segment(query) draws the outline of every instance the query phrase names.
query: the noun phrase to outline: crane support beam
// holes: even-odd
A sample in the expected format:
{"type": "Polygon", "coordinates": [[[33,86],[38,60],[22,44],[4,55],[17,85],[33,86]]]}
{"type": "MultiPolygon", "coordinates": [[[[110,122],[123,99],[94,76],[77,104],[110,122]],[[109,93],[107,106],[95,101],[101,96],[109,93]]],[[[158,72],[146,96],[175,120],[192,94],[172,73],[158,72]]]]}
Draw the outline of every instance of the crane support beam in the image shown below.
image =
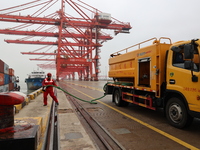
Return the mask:
{"type": "MultiPolygon", "coordinates": [[[[54,37],[56,37],[57,38],[59,34],[57,33],[50,32],[46,32],[30,31],[21,31],[6,29],[0,29],[0,34],[6,34],[21,35],[36,36],[54,37]]],[[[84,38],[85,36],[89,38],[90,37],[92,37],[89,35],[78,34],[72,33],[64,33],[63,32],[62,37],[67,38],[73,38],[71,37],[80,38],[84,38]]],[[[100,34],[99,39],[106,40],[111,40],[112,38],[111,36],[107,35],[101,35],[100,34]]],[[[95,35],[92,35],[93,40],[94,38],[95,40],[95,35]]]]}
{"type": "MultiPolygon", "coordinates": [[[[72,64],[70,65],[75,64],[80,64],[83,65],[81,64],[88,65],[91,63],[91,60],[87,59],[79,58],[71,58],[65,59],[61,58],[59,60],[61,65],[62,64],[66,64],[67,65],[72,64]]],[[[56,59],[44,59],[34,58],[36,59],[31,59],[29,60],[43,61],[56,61],[56,59]]]]}
{"type": "Polygon", "coordinates": [[[26,16],[12,15],[10,15],[0,14],[0,21],[11,22],[25,23],[40,24],[55,25],[57,21],[58,23],[59,21],[59,20],[48,18],[34,17],[28,16],[30,15],[26,16]]]}
{"type": "Polygon", "coordinates": [[[61,71],[62,73],[74,72],[79,72],[81,69],[82,71],[86,68],[77,68],[73,67],[75,68],[67,68],[67,72],[65,68],[64,70],[63,68],[63,72],[62,72],[62,68],[61,71]],[[66,72],[64,72],[65,70],[66,72]]]}
{"type": "Polygon", "coordinates": [[[38,41],[40,40],[36,41],[32,41],[18,40],[4,40],[5,42],[10,43],[23,44],[33,44],[46,45],[58,45],[58,43],[56,42],[50,42],[38,41]]]}
{"type": "Polygon", "coordinates": [[[39,68],[48,69],[55,69],[56,68],[55,64],[37,64],[37,66],[41,67],[39,68]]]}
{"type": "MultiPolygon", "coordinates": [[[[23,44],[31,44],[46,45],[58,45],[58,42],[54,42],[42,41],[37,40],[39,41],[32,41],[18,40],[3,40],[8,43],[23,44]]],[[[103,45],[100,44],[94,44],[94,43],[90,45],[86,45],[83,43],[74,43],[68,42],[64,42],[60,44],[63,46],[79,46],[86,47],[97,46],[99,47],[103,45]]]]}
{"type": "MultiPolygon", "coordinates": [[[[63,21],[63,24],[68,27],[75,27],[73,26],[84,28],[92,28],[96,26],[97,26],[100,28],[116,30],[120,30],[129,31],[131,28],[130,24],[128,23],[119,24],[115,23],[112,24],[112,23],[109,24],[97,22],[91,22],[94,20],[81,21],[79,21],[83,19],[79,18],[76,18],[76,20],[72,20],[75,18],[68,18],[63,21]]],[[[59,26],[60,24],[60,19],[45,18],[41,17],[36,17],[26,16],[10,15],[0,14],[0,21],[11,22],[25,23],[38,24],[55,25],[59,26]]]]}
{"type": "Polygon", "coordinates": [[[40,59],[36,58],[34,59],[30,59],[28,60],[37,61],[55,61],[55,59],[40,59]]]}
{"type": "Polygon", "coordinates": [[[46,52],[41,53],[29,52],[21,52],[21,54],[34,55],[58,55],[55,53],[44,53],[46,52]]]}
{"type": "Polygon", "coordinates": [[[78,58],[70,58],[66,59],[60,58],[60,63],[63,64],[82,64],[87,65],[91,63],[91,60],[90,59],[78,58]]]}

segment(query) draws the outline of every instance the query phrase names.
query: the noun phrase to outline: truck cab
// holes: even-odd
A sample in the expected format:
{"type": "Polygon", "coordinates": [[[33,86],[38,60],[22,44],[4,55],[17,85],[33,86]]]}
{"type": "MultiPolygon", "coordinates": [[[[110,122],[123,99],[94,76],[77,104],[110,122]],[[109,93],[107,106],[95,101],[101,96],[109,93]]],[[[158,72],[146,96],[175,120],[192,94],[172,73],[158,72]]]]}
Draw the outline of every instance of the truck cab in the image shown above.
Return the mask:
{"type": "Polygon", "coordinates": [[[192,40],[185,42],[178,42],[173,44],[168,52],[167,60],[166,75],[166,91],[164,100],[165,100],[164,104],[166,112],[166,115],[168,119],[173,126],[181,126],[184,124],[186,125],[191,123],[193,117],[200,117],[200,74],[199,70],[200,58],[199,54],[200,52],[200,46],[199,48],[200,40],[192,40]]]}

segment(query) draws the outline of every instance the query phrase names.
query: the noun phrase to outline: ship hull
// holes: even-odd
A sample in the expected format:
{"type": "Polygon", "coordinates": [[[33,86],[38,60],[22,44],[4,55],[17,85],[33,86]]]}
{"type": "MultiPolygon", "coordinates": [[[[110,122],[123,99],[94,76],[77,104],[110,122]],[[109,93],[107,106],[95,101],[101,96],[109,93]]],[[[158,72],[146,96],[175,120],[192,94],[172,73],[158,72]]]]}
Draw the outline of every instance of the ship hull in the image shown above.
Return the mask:
{"type": "Polygon", "coordinates": [[[27,89],[30,90],[36,90],[42,87],[42,81],[46,78],[29,78],[25,79],[25,81],[27,85],[27,89]]]}

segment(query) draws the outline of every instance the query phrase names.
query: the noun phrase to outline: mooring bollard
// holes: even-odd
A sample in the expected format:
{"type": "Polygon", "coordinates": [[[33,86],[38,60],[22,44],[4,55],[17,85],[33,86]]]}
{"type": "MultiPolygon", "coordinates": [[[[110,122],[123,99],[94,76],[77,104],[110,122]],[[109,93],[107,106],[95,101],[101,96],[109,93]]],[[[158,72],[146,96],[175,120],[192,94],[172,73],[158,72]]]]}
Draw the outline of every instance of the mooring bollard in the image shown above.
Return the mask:
{"type": "Polygon", "coordinates": [[[21,104],[23,101],[24,103],[25,98],[25,94],[24,94],[20,92],[3,92],[1,93],[0,94],[0,129],[9,128],[7,127],[12,127],[14,124],[14,105],[21,104]]]}
{"type": "Polygon", "coordinates": [[[37,150],[37,147],[39,143],[41,132],[42,117],[31,118],[30,117],[24,118],[14,118],[14,105],[17,105],[23,103],[26,99],[26,95],[22,93],[18,92],[3,92],[5,93],[0,93],[0,150],[15,150],[13,149],[20,150],[37,150]]]}

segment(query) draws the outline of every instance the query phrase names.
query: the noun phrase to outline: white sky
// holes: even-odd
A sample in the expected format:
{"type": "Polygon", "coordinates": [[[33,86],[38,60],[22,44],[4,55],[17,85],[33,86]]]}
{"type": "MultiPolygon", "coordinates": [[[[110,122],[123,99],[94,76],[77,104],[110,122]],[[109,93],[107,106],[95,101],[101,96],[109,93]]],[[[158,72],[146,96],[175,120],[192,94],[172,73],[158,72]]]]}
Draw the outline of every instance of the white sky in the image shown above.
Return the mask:
{"type": "MultiPolygon", "coordinates": [[[[200,31],[198,30],[200,26],[199,14],[200,12],[199,5],[200,7],[200,0],[84,0],[84,2],[106,13],[110,13],[112,17],[113,17],[123,22],[130,22],[132,29],[130,30],[130,34],[124,34],[122,33],[115,36],[113,31],[104,30],[104,32],[109,33],[114,37],[113,39],[104,43],[100,53],[101,59],[101,73],[99,74],[105,75],[105,71],[107,74],[108,68],[108,60],[111,53],[115,52],[130,46],[154,37],[160,38],[161,37],[169,37],[174,42],[185,40],[190,40],[196,38],[200,38],[200,31]]],[[[37,58],[40,56],[34,55],[23,55],[19,52],[25,52],[32,51],[38,48],[37,46],[33,45],[11,44],[7,44],[3,39],[15,39],[25,37],[23,36],[17,36],[0,34],[0,44],[1,50],[0,58],[12,68],[15,70],[15,75],[19,76],[20,80],[24,81],[28,73],[38,68],[37,65],[45,62],[41,61],[30,61],[29,58],[37,58]]],[[[1,1],[0,9],[14,6],[29,2],[34,0],[19,0],[15,1],[11,0],[1,1]]],[[[4,29],[14,25],[11,23],[6,23],[0,22],[0,29],[4,29]]],[[[55,12],[58,8],[55,8],[51,13],[55,12]]],[[[49,70],[44,70],[45,72],[49,72],[49,70]]],[[[61,4],[59,2],[57,7],[61,4]]],[[[66,12],[69,14],[72,12],[66,12]]],[[[50,72],[54,72],[51,69],[50,72]]]]}

